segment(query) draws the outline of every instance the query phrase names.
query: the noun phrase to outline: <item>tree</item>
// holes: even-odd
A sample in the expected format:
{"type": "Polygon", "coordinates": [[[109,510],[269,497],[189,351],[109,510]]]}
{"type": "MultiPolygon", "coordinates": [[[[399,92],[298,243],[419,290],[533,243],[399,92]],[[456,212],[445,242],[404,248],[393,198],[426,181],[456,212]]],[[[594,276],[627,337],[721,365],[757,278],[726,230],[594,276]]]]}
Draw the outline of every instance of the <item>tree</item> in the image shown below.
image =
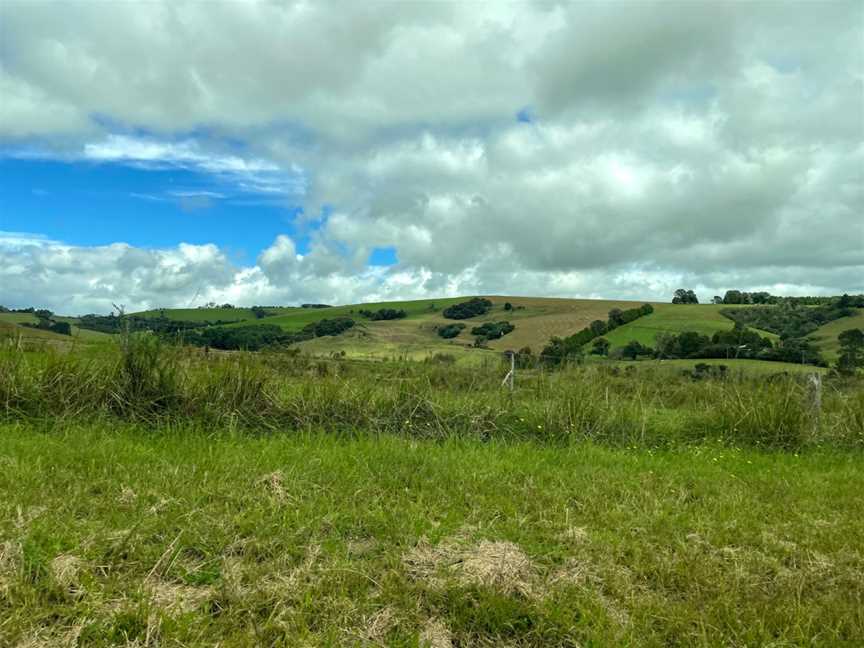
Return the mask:
{"type": "Polygon", "coordinates": [[[712,300],[712,303],[716,305],[724,303],[723,298],[715,295],[712,300]]]}
{"type": "Polygon", "coordinates": [[[513,305],[509,302],[505,302],[504,306],[504,310],[506,311],[510,311],[513,310],[513,305]]]}
{"type": "Polygon", "coordinates": [[[595,355],[606,356],[608,355],[610,344],[608,340],[602,337],[594,339],[592,346],[593,347],[591,353],[595,355]]]}
{"type": "Polygon", "coordinates": [[[840,354],[837,361],[837,369],[844,373],[854,373],[857,368],[864,366],[864,332],[860,329],[849,329],[839,334],[838,339],[840,346],[840,354]]]}
{"type": "Polygon", "coordinates": [[[675,291],[672,301],[673,304],[699,304],[698,299],[693,290],[685,289],[682,288],[675,291]]]}
{"type": "Polygon", "coordinates": [[[742,304],[744,300],[741,292],[737,290],[727,290],[723,299],[723,304],[742,304]]]}
{"type": "Polygon", "coordinates": [[[621,350],[622,357],[629,359],[634,360],[639,356],[653,354],[653,349],[643,345],[639,342],[635,340],[631,340],[621,350]]]}
{"type": "Polygon", "coordinates": [[[624,323],[624,315],[622,310],[618,308],[614,308],[609,311],[608,316],[608,330],[614,329],[624,323]]]}
{"type": "Polygon", "coordinates": [[[592,332],[593,333],[598,336],[604,335],[607,331],[607,326],[605,321],[599,320],[595,320],[591,322],[589,327],[592,332]]]}

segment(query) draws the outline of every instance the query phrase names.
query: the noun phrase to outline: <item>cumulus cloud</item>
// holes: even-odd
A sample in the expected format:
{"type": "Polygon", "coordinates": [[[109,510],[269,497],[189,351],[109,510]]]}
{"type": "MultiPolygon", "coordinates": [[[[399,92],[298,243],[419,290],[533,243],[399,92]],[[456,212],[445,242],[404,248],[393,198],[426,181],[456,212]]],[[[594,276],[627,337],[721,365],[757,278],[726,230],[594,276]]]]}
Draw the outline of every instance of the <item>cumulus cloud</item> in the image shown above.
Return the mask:
{"type": "MultiPolygon", "coordinates": [[[[181,166],[224,177],[249,191],[295,196],[305,209],[296,225],[312,242],[301,256],[293,239],[281,235],[248,267],[234,267],[219,250],[192,254],[190,247],[137,252],[127,246],[92,249],[43,244],[4,246],[7,263],[36,273],[60,272],[46,255],[80,255],[90,280],[124,293],[136,303],[182,302],[190,285],[203,285],[202,294],[242,302],[335,301],[472,292],[661,298],[684,283],[706,297],[730,287],[816,293],[864,290],[864,6],[856,2],[806,3],[340,3],[173,3],[53,4],[5,2],[0,7],[4,46],[0,61],[0,140],[8,150],[36,144],[73,158],[110,163],[181,166]],[[400,263],[388,269],[366,263],[374,248],[394,246],[400,263]],[[114,276],[122,247],[131,279],[114,276]],[[225,148],[225,141],[243,141],[242,155],[225,148]],[[147,135],[115,132],[117,123],[147,135]],[[87,266],[90,252],[108,265],[87,266]]],[[[49,282],[29,278],[15,296],[35,298],[49,282]]],[[[75,286],[82,303],[97,304],[95,292],[75,286]]],[[[215,196],[179,196],[195,209],[215,196]]]]}

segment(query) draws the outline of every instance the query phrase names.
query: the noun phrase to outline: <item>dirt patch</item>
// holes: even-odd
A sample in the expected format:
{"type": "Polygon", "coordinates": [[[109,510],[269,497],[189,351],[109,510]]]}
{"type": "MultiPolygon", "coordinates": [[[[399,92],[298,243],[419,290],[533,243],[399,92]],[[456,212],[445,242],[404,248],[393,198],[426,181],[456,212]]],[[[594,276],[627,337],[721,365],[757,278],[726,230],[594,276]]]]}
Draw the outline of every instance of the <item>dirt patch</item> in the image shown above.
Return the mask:
{"type": "Polygon", "coordinates": [[[485,540],[464,554],[461,562],[454,566],[462,584],[487,586],[509,594],[517,592],[526,596],[532,593],[531,583],[534,577],[535,569],[531,559],[516,545],[509,542],[490,542],[485,540]]]}
{"type": "Polygon", "coordinates": [[[71,554],[61,554],[52,560],[50,564],[50,571],[53,578],[56,583],[73,595],[83,595],[84,589],[80,583],[80,576],[85,564],[80,558],[71,554]]]}
{"type": "Polygon", "coordinates": [[[426,623],[419,637],[422,648],[452,648],[453,646],[451,633],[448,627],[442,622],[436,619],[429,619],[426,623]]]}
{"type": "Polygon", "coordinates": [[[124,486],[118,496],[118,502],[122,505],[126,506],[130,506],[136,502],[137,498],[137,494],[129,487],[124,486]]]}
{"type": "Polygon", "coordinates": [[[396,624],[396,616],[391,607],[385,607],[374,614],[366,621],[363,636],[367,640],[378,643],[382,643],[387,634],[396,624]]]}
{"type": "Polygon", "coordinates": [[[291,498],[285,486],[285,478],[282,470],[278,470],[271,473],[264,475],[257,480],[257,484],[269,495],[273,498],[278,500],[283,501],[291,498]]]}
{"type": "Polygon", "coordinates": [[[480,586],[489,587],[507,594],[518,593],[529,597],[534,594],[536,582],[536,569],[530,558],[516,545],[510,542],[484,540],[477,544],[467,546],[459,539],[450,539],[433,546],[424,540],[403,556],[403,564],[411,577],[417,580],[423,580],[432,588],[441,587],[447,579],[452,579],[464,586],[480,586]]]}
{"type": "Polygon", "coordinates": [[[21,545],[11,541],[5,541],[0,544],[0,596],[5,596],[22,563],[23,557],[21,545]]]}
{"type": "Polygon", "coordinates": [[[213,594],[212,588],[206,587],[195,587],[173,582],[151,582],[146,587],[146,591],[151,604],[169,613],[178,613],[191,612],[200,608],[213,594]]]}

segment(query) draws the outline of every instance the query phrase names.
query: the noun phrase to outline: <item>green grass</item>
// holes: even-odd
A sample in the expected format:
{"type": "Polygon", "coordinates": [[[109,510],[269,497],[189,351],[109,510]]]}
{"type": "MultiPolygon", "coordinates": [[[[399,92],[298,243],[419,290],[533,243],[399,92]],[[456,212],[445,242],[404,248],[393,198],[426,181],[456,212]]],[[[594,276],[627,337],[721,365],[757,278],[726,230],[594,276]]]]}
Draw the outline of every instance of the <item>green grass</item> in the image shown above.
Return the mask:
{"type": "MultiPolygon", "coordinates": [[[[678,333],[691,331],[710,336],[717,332],[732,330],[733,322],[720,313],[730,306],[709,304],[699,305],[684,305],[660,304],[655,306],[655,312],[616,329],[605,336],[615,348],[622,346],[633,339],[650,347],[654,346],[657,334],[662,333],[678,333]]],[[[763,336],[773,340],[778,339],[776,335],[763,331],[757,331],[763,336]]]]}
{"type": "Polygon", "coordinates": [[[55,316],[54,320],[72,324],[72,335],[68,336],[23,326],[20,324],[29,323],[37,323],[38,319],[35,315],[28,313],[0,313],[0,335],[7,337],[16,337],[20,335],[23,339],[31,341],[47,341],[68,344],[74,341],[79,342],[95,343],[111,341],[112,335],[80,328],[77,325],[78,318],[71,317],[55,316]]]}
{"type": "Polygon", "coordinates": [[[838,335],[844,331],[855,328],[864,329],[864,309],[856,309],[856,313],[852,316],[839,319],[822,326],[808,337],[814,341],[828,360],[833,362],[839,356],[839,348],[838,335]]]}
{"type": "Polygon", "coordinates": [[[713,366],[725,365],[731,374],[740,374],[748,376],[763,376],[774,375],[784,372],[798,374],[826,373],[829,369],[810,365],[748,359],[665,359],[661,360],[615,361],[614,365],[625,366],[632,366],[638,369],[655,369],[659,368],[685,370],[691,370],[699,363],[713,366]]]}
{"type": "Polygon", "coordinates": [[[423,319],[434,315],[447,306],[463,300],[465,298],[449,298],[443,299],[385,302],[375,302],[331,307],[324,309],[294,309],[286,314],[260,320],[264,323],[277,325],[288,331],[300,330],[305,326],[323,319],[344,316],[352,316],[359,322],[365,321],[359,314],[360,310],[366,309],[374,311],[383,308],[400,309],[405,310],[407,315],[406,319],[423,319]]]}
{"type": "MultiPolygon", "coordinates": [[[[173,320],[198,322],[205,321],[243,322],[260,321],[249,308],[190,308],[186,309],[157,309],[135,313],[135,315],[147,318],[156,318],[163,315],[167,318],[173,320]]],[[[282,312],[287,312],[300,309],[282,307],[272,310],[282,312]]]]}
{"type": "Polygon", "coordinates": [[[418,645],[423,637],[451,645],[573,646],[578,645],[853,645],[864,633],[864,506],[859,494],[864,488],[862,455],[824,451],[793,455],[704,446],[670,452],[605,448],[583,443],[566,449],[519,443],[452,441],[436,443],[390,437],[345,439],[315,433],[264,438],[217,434],[182,427],[161,433],[130,427],[62,425],[50,432],[26,423],[0,426],[0,644],[106,646],[124,643],[195,646],[418,645]]]}

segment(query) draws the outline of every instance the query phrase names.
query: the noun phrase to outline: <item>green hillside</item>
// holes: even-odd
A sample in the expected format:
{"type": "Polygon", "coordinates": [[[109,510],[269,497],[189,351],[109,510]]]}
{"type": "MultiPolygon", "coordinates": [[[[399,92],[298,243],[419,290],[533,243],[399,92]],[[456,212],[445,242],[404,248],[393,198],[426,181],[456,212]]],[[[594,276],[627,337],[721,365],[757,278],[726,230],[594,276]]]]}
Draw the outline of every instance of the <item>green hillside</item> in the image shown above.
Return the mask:
{"type": "MultiPolygon", "coordinates": [[[[622,346],[631,340],[635,340],[647,346],[653,346],[658,333],[680,333],[686,331],[691,331],[710,336],[717,332],[731,330],[733,322],[721,314],[721,310],[729,308],[729,305],[700,304],[696,305],[686,304],[655,304],[655,312],[618,328],[604,336],[615,347],[622,346]]],[[[777,336],[771,332],[759,331],[762,336],[775,340],[777,336]]]]}
{"type": "Polygon", "coordinates": [[[72,325],[72,336],[61,335],[50,331],[41,330],[21,325],[27,323],[38,323],[38,318],[30,313],[0,313],[0,336],[6,337],[13,336],[20,336],[24,339],[46,340],[58,342],[69,342],[73,340],[92,342],[105,341],[110,340],[111,336],[100,332],[82,329],[77,326],[78,319],[73,317],[54,316],[54,321],[67,322],[72,325]]]}
{"type": "MultiPolygon", "coordinates": [[[[481,363],[497,357],[493,352],[528,347],[538,354],[553,336],[566,337],[579,331],[595,320],[606,320],[611,309],[629,310],[643,302],[506,296],[488,296],[494,307],[487,314],[461,321],[467,326],[453,339],[442,339],[437,329],[454,321],[442,316],[444,308],[471,298],[466,297],[365,303],[321,308],[282,307],[267,309],[278,314],[258,319],[251,308],[204,308],[151,310],[134,314],[146,318],[166,317],[172,320],[198,322],[228,322],[225,326],[275,325],[292,333],[323,319],[348,316],[356,321],[355,327],[342,335],[316,338],[296,345],[301,351],[315,355],[343,354],[355,358],[388,358],[401,357],[421,360],[440,353],[450,354],[461,364],[481,363]],[[484,323],[507,320],[516,328],[500,339],[488,341],[488,349],[476,349],[471,329],[484,323]],[[361,315],[360,310],[375,311],[382,308],[404,310],[407,317],[398,320],[372,321],[361,315]]],[[[667,303],[653,303],[654,312],[622,326],[605,335],[615,349],[633,340],[652,347],[658,334],[692,331],[707,335],[731,329],[732,321],[720,314],[725,305],[675,305],[667,303]]],[[[1,313],[0,334],[21,336],[25,338],[68,342],[73,339],[90,342],[109,340],[111,335],[77,328],[77,318],[55,316],[56,321],[68,321],[73,327],[72,338],[19,325],[38,321],[34,315],[26,313],[1,313]]],[[[811,338],[823,351],[829,361],[837,357],[837,334],[849,328],[864,327],[864,308],[853,317],[835,321],[819,329],[811,338]]],[[[777,340],[777,335],[759,330],[761,335],[777,340]]]]}
{"type": "Polygon", "coordinates": [[[838,335],[844,331],[855,328],[864,329],[864,309],[856,309],[856,314],[850,317],[842,318],[829,323],[821,327],[808,337],[819,347],[826,359],[833,362],[837,357],[839,353],[839,348],[838,335]]]}
{"type": "MultiPolygon", "coordinates": [[[[197,322],[207,321],[214,322],[218,321],[225,322],[244,322],[253,321],[258,319],[251,308],[187,308],[185,309],[157,309],[135,313],[138,316],[148,318],[157,318],[163,316],[173,320],[197,322]]],[[[306,309],[287,307],[267,309],[273,311],[286,312],[297,311],[306,309]]]]}

